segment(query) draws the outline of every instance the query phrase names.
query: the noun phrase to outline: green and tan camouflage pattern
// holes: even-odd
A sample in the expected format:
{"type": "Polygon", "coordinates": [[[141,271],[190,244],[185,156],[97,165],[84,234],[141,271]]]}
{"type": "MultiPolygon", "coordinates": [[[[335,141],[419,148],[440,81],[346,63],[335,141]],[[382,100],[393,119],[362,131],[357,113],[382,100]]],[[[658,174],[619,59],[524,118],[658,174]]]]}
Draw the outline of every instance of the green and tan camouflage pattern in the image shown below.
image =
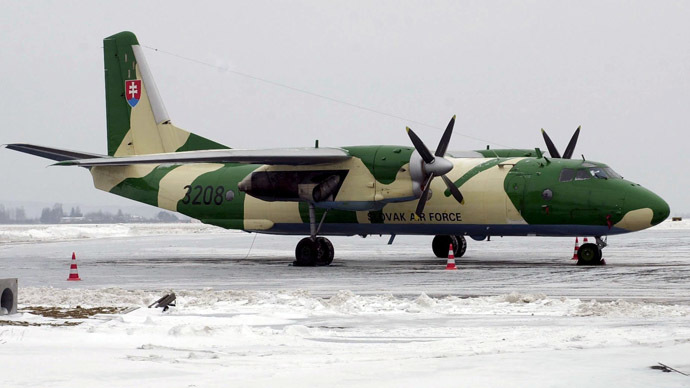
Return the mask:
{"type": "MultiPolygon", "coordinates": [[[[329,209],[321,234],[467,234],[476,236],[499,235],[606,235],[643,229],[659,223],[668,216],[668,207],[662,198],[625,179],[592,179],[560,183],[559,174],[563,168],[581,168],[586,165],[605,166],[598,163],[575,160],[547,159],[529,150],[480,150],[482,157],[468,158],[445,157],[455,166],[447,175],[459,188],[465,199],[463,204],[457,203],[440,178],[431,182],[431,196],[421,217],[414,214],[417,203],[413,193],[409,162],[413,149],[405,146],[345,146],[353,157],[341,163],[299,166],[235,164],[193,164],[112,166],[91,168],[95,186],[99,189],[157,207],[182,213],[203,222],[227,228],[268,233],[303,234],[309,229],[307,203],[260,200],[238,190],[238,183],[254,171],[289,171],[348,170],[347,175],[334,200],[337,204],[372,203],[372,208],[364,211],[329,209]],[[190,187],[210,188],[213,200],[195,204],[189,197],[190,187]],[[547,189],[553,193],[552,198],[544,198],[547,189]]],[[[153,111],[157,96],[146,89],[154,80],[145,80],[140,102],[132,109],[124,98],[125,79],[142,79],[142,63],[138,63],[132,47],[139,46],[135,36],[127,31],[104,39],[108,141],[108,155],[119,156],[223,148],[227,147],[173,126],[168,119],[158,122],[153,111]]],[[[316,203],[318,218],[324,213],[323,207],[316,203]]]]}

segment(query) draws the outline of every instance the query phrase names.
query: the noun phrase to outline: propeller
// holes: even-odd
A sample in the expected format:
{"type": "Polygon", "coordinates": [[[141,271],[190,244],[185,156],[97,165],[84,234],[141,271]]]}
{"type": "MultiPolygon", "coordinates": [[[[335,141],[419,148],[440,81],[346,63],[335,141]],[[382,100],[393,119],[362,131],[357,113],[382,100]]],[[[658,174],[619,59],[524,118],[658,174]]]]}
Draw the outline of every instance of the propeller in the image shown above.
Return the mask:
{"type": "Polygon", "coordinates": [[[422,213],[428,198],[428,195],[431,183],[434,178],[440,176],[443,180],[455,199],[463,205],[464,201],[462,194],[450,179],[445,175],[453,169],[453,164],[443,157],[445,154],[449,144],[455,122],[456,116],[453,116],[440,140],[436,150],[433,155],[419,137],[408,126],[406,129],[418,155],[413,154],[410,159],[410,171],[414,184],[413,189],[417,192],[421,191],[421,195],[415,212],[418,216],[422,213]]]}
{"type": "Polygon", "coordinates": [[[543,128],[541,129],[544,140],[551,157],[555,158],[570,159],[574,151],[579,135],[582,126],[578,126],[566,148],[565,152],[561,157],[561,155],[543,128]]]}

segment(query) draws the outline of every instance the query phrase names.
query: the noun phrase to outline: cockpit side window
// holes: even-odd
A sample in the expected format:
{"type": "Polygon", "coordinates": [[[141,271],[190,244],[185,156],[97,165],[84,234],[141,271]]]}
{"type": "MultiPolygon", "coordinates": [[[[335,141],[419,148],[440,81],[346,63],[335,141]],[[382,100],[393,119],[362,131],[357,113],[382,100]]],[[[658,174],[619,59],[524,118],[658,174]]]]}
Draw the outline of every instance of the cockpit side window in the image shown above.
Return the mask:
{"type": "Polygon", "coordinates": [[[560,182],[568,182],[573,180],[575,176],[575,170],[573,169],[565,168],[561,171],[559,179],[560,182]]]}
{"type": "Polygon", "coordinates": [[[584,169],[578,169],[576,173],[575,180],[585,180],[590,179],[593,177],[592,176],[589,171],[590,170],[586,168],[584,169]]]}

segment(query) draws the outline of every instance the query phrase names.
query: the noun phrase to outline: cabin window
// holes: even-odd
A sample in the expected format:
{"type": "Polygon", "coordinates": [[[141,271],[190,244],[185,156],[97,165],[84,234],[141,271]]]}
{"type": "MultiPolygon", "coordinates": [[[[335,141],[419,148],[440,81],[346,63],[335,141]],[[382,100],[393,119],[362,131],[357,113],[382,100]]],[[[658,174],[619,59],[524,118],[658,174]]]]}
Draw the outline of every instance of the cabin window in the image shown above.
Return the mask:
{"type": "Polygon", "coordinates": [[[573,169],[564,168],[561,172],[560,174],[559,181],[562,182],[566,182],[571,181],[574,179],[575,175],[575,170],[573,169]]]}
{"type": "Polygon", "coordinates": [[[225,195],[226,202],[227,201],[232,201],[234,199],[235,195],[235,194],[232,190],[228,190],[225,195]]]}
{"type": "Polygon", "coordinates": [[[592,176],[589,171],[589,169],[578,169],[576,173],[575,180],[586,180],[592,178],[592,176]]]}
{"type": "Polygon", "coordinates": [[[542,193],[542,198],[547,201],[551,200],[553,198],[553,194],[552,190],[548,189],[545,189],[542,193]]]}

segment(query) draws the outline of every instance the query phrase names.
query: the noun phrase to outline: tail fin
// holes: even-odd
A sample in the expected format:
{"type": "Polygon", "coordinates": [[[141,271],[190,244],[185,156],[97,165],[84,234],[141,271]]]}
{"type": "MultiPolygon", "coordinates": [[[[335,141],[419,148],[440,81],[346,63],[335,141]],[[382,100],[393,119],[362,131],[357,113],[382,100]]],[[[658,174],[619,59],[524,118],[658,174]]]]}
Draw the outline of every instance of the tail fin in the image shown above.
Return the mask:
{"type": "Polygon", "coordinates": [[[161,99],[140,45],[135,35],[130,32],[121,32],[104,39],[105,84],[106,100],[108,155],[114,156],[137,155],[211,149],[227,149],[228,147],[183,130],[171,124],[170,119],[161,99]]]}

